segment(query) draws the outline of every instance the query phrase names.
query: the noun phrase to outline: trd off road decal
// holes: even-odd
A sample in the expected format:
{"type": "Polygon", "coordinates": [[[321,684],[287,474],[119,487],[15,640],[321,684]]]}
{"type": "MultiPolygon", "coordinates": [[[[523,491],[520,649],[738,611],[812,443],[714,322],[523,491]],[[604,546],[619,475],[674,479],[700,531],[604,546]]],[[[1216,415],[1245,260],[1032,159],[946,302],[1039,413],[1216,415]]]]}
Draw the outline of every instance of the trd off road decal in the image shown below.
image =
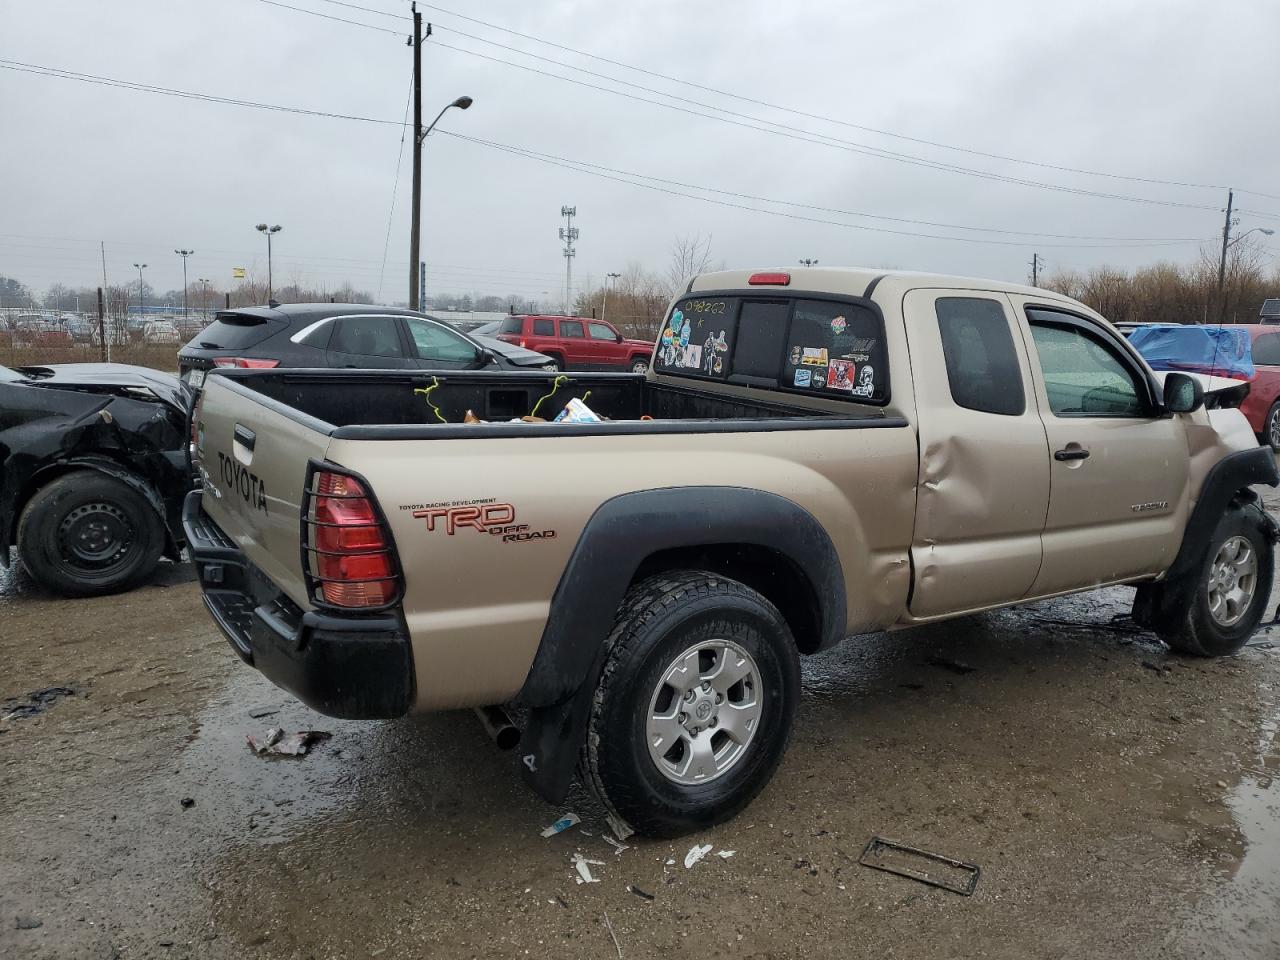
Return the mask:
{"type": "Polygon", "coordinates": [[[411,511],[414,518],[424,520],[428,532],[444,531],[448,536],[455,536],[460,532],[469,530],[481,534],[499,537],[503,543],[515,543],[556,538],[556,530],[531,530],[529,524],[516,522],[516,508],[509,503],[498,503],[492,498],[482,500],[463,501],[429,504],[408,504],[399,506],[402,511],[411,511]]]}
{"type": "Polygon", "coordinates": [[[229,490],[236,493],[252,508],[267,512],[267,503],[264,483],[253,473],[232,458],[228,457],[223,452],[218,452],[221,479],[229,490]]]}

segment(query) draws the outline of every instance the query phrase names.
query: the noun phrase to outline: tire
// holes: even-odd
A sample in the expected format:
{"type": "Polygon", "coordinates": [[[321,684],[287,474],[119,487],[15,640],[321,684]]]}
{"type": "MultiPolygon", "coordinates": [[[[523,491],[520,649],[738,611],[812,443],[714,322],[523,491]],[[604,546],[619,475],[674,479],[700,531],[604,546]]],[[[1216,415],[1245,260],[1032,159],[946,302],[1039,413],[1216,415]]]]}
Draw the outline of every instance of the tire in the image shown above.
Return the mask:
{"type": "Polygon", "coordinates": [[[778,767],[789,740],[800,687],[798,653],[788,625],[772,602],[740,583],[703,571],[674,571],[642,581],[628,592],[606,644],[605,662],[592,704],[582,762],[585,782],[611,813],[643,835],[671,837],[724,822],[742,811],[767,784],[778,767]],[[687,709],[688,725],[669,718],[664,729],[679,733],[669,739],[665,758],[650,750],[650,716],[654,711],[672,716],[687,709]],[[707,684],[693,681],[691,702],[667,681],[680,659],[695,666],[707,684]],[[727,669],[743,679],[731,684],[720,672],[727,669]],[[695,755],[693,737],[706,738],[695,755]],[[682,657],[696,646],[696,658],[682,657]],[[704,690],[719,675],[717,686],[704,690]]]}
{"type": "Polygon", "coordinates": [[[1264,421],[1263,430],[1260,436],[1260,443],[1267,445],[1275,452],[1280,453],[1280,400],[1276,400],[1270,408],[1264,421]]]}
{"type": "Polygon", "coordinates": [[[631,363],[630,372],[635,373],[647,373],[649,368],[649,362],[647,358],[634,358],[631,363]]]}
{"type": "Polygon", "coordinates": [[[18,549],[21,562],[33,578],[50,589],[69,596],[94,596],[125,590],[144,580],[153,572],[165,544],[164,528],[154,508],[142,495],[122,481],[91,470],[82,470],[62,475],[35,492],[23,510],[18,523],[18,549]]]}
{"type": "Polygon", "coordinates": [[[1229,656],[1239,651],[1255,632],[1269,601],[1274,568],[1274,545],[1266,532],[1265,519],[1256,503],[1230,507],[1216,528],[1196,574],[1179,580],[1140,588],[1135,607],[1135,619],[1156,630],[1172,650],[1182,654],[1204,657],[1229,656]]]}
{"type": "Polygon", "coordinates": [[[559,372],[564,370],[564,361],[558,357],[550,354],[549,359],[550,363],[549,366],[553,371],[559,372]]]}

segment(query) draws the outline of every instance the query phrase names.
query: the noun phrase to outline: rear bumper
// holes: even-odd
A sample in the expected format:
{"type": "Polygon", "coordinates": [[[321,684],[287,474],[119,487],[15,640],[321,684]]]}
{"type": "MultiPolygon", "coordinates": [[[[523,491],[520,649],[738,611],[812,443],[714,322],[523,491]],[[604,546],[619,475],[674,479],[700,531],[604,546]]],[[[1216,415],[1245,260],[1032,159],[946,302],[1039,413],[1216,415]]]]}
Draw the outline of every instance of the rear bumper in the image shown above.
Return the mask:
{"type": "Polygon", "coordinates": [[[320,713],[346,719],[387,719],[407,714],[413,695],[413,662],[409,638],[399,615],[385,613],[370,617],[342,617],[301,610],[257,569],[201,508],[201,492],[193,491],[185,499],[182,522],[187,544],[200,580],[205,606],[238,655],[272,681],[320,713]]]}

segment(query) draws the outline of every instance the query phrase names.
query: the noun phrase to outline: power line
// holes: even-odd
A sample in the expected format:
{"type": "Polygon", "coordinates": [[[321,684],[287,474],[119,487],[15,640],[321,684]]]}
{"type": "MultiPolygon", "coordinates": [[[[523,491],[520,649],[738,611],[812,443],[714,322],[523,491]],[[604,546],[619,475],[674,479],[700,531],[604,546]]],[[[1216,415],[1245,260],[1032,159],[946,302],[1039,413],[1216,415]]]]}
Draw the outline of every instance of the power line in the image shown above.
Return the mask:
{"type": "Polygon", "coordinates": [[[993,240],[969,237],[954,237],[919,233],[831,220],[759,208],[684,192],[585,168],[574,161],[463,135],[437,128],[437,132],[520,156],[605,179],[641,187],[663,193],[727,207],[812,223],[918,238],[1004,246],[1028,246],[1033,245],[1080,248],[1168,246],[1207,242],[1203,239],[1187,240],[1164,240],[1153,242],[1124,242],[1101,244],[1052,243],[1039,245],[1034,241],[993,240]]]}
{"type": "MultiPolygon", "coordinates": [[[[724,115],[711,114],[554,73],[435,40],[435,46],[575,85],[702,118],[795,140],[834,148],[866,156],[988,180],[1091,197],[1146,204],[1217,211],[1216,206],[1109,193],[1002,174],[893,151],[733,111],[578,67],[446,27],[441,27],[466,38],[499,47],[533,59],[585,74],[724,115]]],[[[316,11],[268,0],[260,1],[322,18],[394,33],[386,28],[349,21],[316,11]]],[[[1176,184],[1184,186],[1204,186],[1208,185],[1176,184]]]]}
{"type": "Polygon", "coordinates": [[[409,82],[409,92],[406,98],[404,118],[398,150],[385,240],[376,298],[381,300],[381,293],[389,250],[389,246],[394,214],[400,169],[403,157],[403,150],[413,87],[412,71],[409,82]]]}
{"type": "MultiPolygon", "coordinates": [[[[0,59],[0,68],[16,70],[64,79],[71,79],[140,92],[174,96],[186,99],[199,100],[309,116],[318,116],[335,119],[344,119],[378,124],[399,126],[403,131],[404,123],[400,121],[293,107],[192,92],[169,87],[138,83],[32,64],[0,59]]],[[[649,184],[636,184],[631,181],[583,169],[586,164],[579,166],[571,166],[580,162],[547,154],[543,155],[523,148],[467,137],[457,134],[449,134],[460,138],[519,155],[532,157],[592,175],[648,187],[652,189],[661,189],[649,184]]],[[[965,242],[977,242],[1010,245],[1019,245],[1008,241],[983,241],[976,238],[946,237],[914,233],[907,231],[891,231],[887,229],[840,223],[835,225],[894,233],[931,239],[947,239],[965,242]]],[[[815,222],[827,223],[832,221],[817,220],[813,218],[803,218],[774,211],[764,211],[738,204],[722,204],[734,207],[782,216],[789,216],[793,219],[809,219],[815,222]]],[[[1169,201],[1149,201],[1174,206],[1217,210],[1213,207],[1174,203],[1169,201]]],[[[1130,241],[1114,244],[1118,246],[1133,245],[1157,245],[1152,243],[1130,241]]],[[[753,198],[760,202],[770,202],[789,205],[786,201],[776,201],[763,198],[753,198]]],[[[673,195],[690,196],[676,191],[662,190],[673,195]]],[[[1188,240],[1160,241],[1161,242],[1192,242],[1188,240]]],[[[710,202],[719,202],[700,197],[692,197],[710,202]]],[[[1076,244],[1067,244],[1061,246],[1076,246],[1076,244]]],[[[628,173],[627,176],[642,176],[628,173]]],[[[441,133],[448,132],[440,129],[441,133]]],[[[750,196],[743,194],[744,198],[750,196]]]]}
{"type": "MultiPolygon", "coordinates": [[[[562,44],[463,14],[431,3],[420,3],[424,7],[484,27],[580,56],[673,83],[758,106],[904,141],[986,158],[1064,172],[1135,182],[1203,189],[1225,190],[1228,186],[1149,177],[1133,176],[1026,159],[956,145],[908,135],[785,106],[673,76],[562,44]]],[[[402,15],[341,0],[321,0],[328,3],[402,20],[402,15]]],[[[1237,191],[1280,200],[1280,196],[1265,194],[1254,191],[1237,191]]]]}

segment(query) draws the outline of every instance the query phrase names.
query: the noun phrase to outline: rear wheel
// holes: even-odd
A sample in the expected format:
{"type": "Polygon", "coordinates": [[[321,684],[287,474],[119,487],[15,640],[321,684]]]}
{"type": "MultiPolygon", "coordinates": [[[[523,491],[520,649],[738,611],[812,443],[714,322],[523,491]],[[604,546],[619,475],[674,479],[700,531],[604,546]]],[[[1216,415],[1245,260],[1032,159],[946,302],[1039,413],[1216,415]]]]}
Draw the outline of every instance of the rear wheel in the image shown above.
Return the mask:
{"type": "Polygon", "coordinates": [[[550,356],[547,368],[554,371],[562,371],[564,368],[564,364],[563,360],[556,356],[550,356]]]}
{"type": "Polygon", "coordinates": [[[126,589],[146,578],[153,571],[164,546],[164,530],[154,508],[138,492],[120,480],[93,471],[82,470],[60,476],[36,492],[24,508],[18,524],[18,548],[21,561],[33,578],[55,591],[72,596],[92,596],[126,589]]]}
{"type": "Polygon", "coordinates": [[[1265,518],[1256,504],[1231,507],[1218,524],[1197,573],[1175,581],[1141,587],[1135,604],[1135,619],[1158,632],[1172,650],[1184,654],[1207,657],[1227,656],[1238,652],[1253,635],[1263,615],[1269,599],[1274,568],[1274,546],[1266,531],[1265,518]]]}
{"type": "Polygon", "coordinates": [[[1280,453],[1280,400],[1277,400],[1270,408],[1264,422],[1263,432],[1260,437],[1261,442],[1270,446],[1273,451],[1280,453]]]}
{"type": "Polygon", "coordinates": [[[742,584],[710,573],[693,571],[664,574],[641,582],[628,593],[610,636],[604,669],[593,702],[583,760],[587,783],[609,810],[640,833],[671,837],[728,820],[747,806],[772,777],[785,751],[799,694],[799,657],[789,628],[774,604],[742,584]]]}
{"type": "Polygon", "coordinates": [[[647,373],[649,366],[648,358],[634,358],[630,367],[631,373],[647,373]]]}

